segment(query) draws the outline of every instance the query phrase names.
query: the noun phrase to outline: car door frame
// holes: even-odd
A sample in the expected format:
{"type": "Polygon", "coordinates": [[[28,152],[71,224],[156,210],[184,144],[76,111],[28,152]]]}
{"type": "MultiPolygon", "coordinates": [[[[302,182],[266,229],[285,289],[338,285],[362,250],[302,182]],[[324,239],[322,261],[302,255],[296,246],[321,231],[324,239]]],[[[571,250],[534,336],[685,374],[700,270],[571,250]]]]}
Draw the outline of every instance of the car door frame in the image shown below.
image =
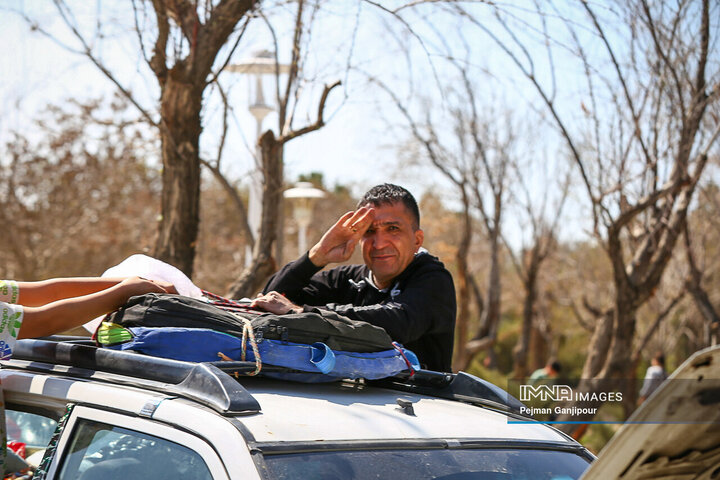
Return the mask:
{"type": "Polygon", "coordinates": [[[202,438],[172,426],[146,418],[108,411],[79,404],[74,407],[59,440],[48,470],[47,479],[55,479],[66,457],[75,433],[78,422],[82,420],[88,420],[102,423],[155,436],[167,441],[189,448],[199,455],[206,464],[214,480],[229,480],[229,476],[221,459],[211,445],[202,438]]]}

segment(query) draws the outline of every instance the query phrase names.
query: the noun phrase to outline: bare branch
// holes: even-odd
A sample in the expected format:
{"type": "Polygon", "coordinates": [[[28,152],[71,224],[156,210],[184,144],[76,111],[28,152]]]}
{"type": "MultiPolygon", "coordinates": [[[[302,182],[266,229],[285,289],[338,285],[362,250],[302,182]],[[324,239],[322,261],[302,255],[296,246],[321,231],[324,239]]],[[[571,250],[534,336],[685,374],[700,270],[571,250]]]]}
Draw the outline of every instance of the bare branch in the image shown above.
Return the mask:
{"type": "MultiPolygon", "coordinates": [[[[460,7],[456,7],[458,12],[486,33],[507,55],[511,60],[516,65],[532,84],[548,108],[567,144],[579,169],[588,194],[593,204],[597,205],[599,202],[594,193],[593,188],[580,153],[569,131],[551,99],[540,84],[538,80],[534,75],[532,70],[528,70],[511,50],[490,30],[484,25],[460,7]]],[[[593,212],[596,226],[598,223],[597,212],[594,207],[593,212]]],[[[510,29],[506,25],[505,29],[510,29]]]]}
{"type": "Polygon", "coordinates": [[[571,310],[579,325],[585,330],[589,332],[594,332],[594,326],[590,322],[585,319],[574,301],[570,301],[570,306],[571,310]]]}
{"type": "Polygon", "coordinates": [[[148,123],[154,126],[158,125],[147,110],[140,105],[133,96],[104,65],[93,53],[91,48],[86,41],[75,25],[68,16],[66,12],[67,8],[63,2],[59,0],[55,0],[56,6],[64,22],[76,38],[83,45],[83,54],[93,62],[96,66],[119,90],[138,110],[148,123]]]}
{"type": "MultiPolygon", "coordinates": [[[[377,2],[370,0],[361,0],[385,12],[390,14],[396,18],[418,42],[428,59],[431,59],[432,56],[423,39],[401,15],[395,11],[390,10],[377,2]]],[[[436,85],[441,85],[440,78],[433,62],[429,60],[429,63],[436,85]]],[[[442,95],[442,89],[440,89],[441,93],[442,95]]]]}
{"type": "Polygon", "coordinates": [[[221,65],[216,71],[212,73],[212,76],[208,83],[212,83],[217,81],[219,74],[223,72],[228,65],[232,58],[234,53],[243,37],[245,32],[252,17],[249,15],[247,15],[238,35],[226,58],[221,65]]]}
{"type": "Polygon", "coordinates": [[[646,0],[641,0],[642,8],[645,15],[646,24],[654,44],[656,53],[663,61],[672,76],[678,99],[683,124],[686,122],[686,112],[682,86],[677,74],[676,67],[668,57],[665,50],[666,46],[661,44],[659,40],[655,21],[652,16],[649,6],[646,0]]]}
{"type": "Polygon", "coordinates": [[[642,137],[638,113],[636,111],[635,104],[629,91],[626,80],[615,54],[614,50],[610,44],[608,39],[594,12],[586,1],[581,3],[594,23],[601,40],[604,44],[614,66],[618,79],[621,84],[625,99],[632,116],[635,128],[634,135],[641,147],[644,153],[646,159],[651,159],[650,152],[649,152],[642,137]]]}
{"type": "MultiPolygon", "coordinates": [[[[138,15],[139,9],[136,3],[137,0],[132,0],[133,12],[133,17],[135,28],[135,32],[138,38],[138,42],[143,57],[146,63],[150,66],[150,60],[147,54],[143,40],[142,33],[142,29],[139,22],[138,15]]],[[[144,5],[144,0],[140,2],[144,5]]]]}
{"type": "Polygon", "coordinates": [[[638,361],[641,354],[645,349],[649,341],[662,322],[681,300],[682,300],[686,293],[685,288],[677,294],[660,314],[656,318],[652,325],[647,330],[638,344],[631,357],[634,362],[638,361]]]}
{"type": "Polygon", "coordinates": [[[169,20],[165,9],[163,0],[153,0],[153,4],[156,16],[156,20],[158,29],[158,35],[155,42],[153,50],[153,54],[149,62],[149,64],[155,75],[161,87],[164,85],[167,74],[167,63],[166,52],[170,29],[169,20]]]}
{"type": "MultiPolygon", "coordinates": [[[[289,99],[292,91],[296,84],[300,69],[301,53],[301,42],[303,34],[303,14],[304,0],[298,0],[292,44],[292,52],[289,71],[286,82],[285,91],[282,97],[278,97],[279,103],[279,108],[280,136],[285,135],[285,131],[291,129],[287,112],[289,99]]],[[[320,104],[324,109],[324,101],[329,90],[325,90],[320,104]]],[[[319,113],[317,121],[322,121],[322,117],[319,113]]],[[[278,69],[279,64],[276,57],[276,63],[278,69]]],[[[293,132],[288,132],[289,136],[293,132]]],[[[279,70],[277,74],[279,76],[279,70]]]]}
{"type": "Polygon", "coordinates": [[[243,201],[238,192],[236,187],[232,185],[222,173],[217,165],[211,163],[204,159],[200,159],[202,165],[209,169],[212,174],[229,196],[236,208],[238,213],[236,218],[240,228],[251,248],[255,246],[255,238],[251,228],[249,226],[247,212],[243,201]]]}
{"type": "Polygon", "coordinates": [[[297,130],[292,130],[286,134],[279,137],[277,141],[282,144],[286,143],[295,138],[317,130],[321,128],[325,125],[324,120],[324,110],[327,98],[331,90],[341,84],[340,79],[331,85],[325,85],[319,104],[318,109],[317,119],[315,123],[297,130]]]}

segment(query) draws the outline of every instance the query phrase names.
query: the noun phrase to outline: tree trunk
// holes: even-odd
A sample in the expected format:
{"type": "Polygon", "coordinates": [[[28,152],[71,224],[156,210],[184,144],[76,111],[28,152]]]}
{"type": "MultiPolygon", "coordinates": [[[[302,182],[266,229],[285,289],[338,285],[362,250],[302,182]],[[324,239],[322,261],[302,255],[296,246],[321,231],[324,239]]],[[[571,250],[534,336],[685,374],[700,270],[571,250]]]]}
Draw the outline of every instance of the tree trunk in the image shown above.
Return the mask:
{"type": "Polygon", "coordinates": [[[543,332],[537,325],[533,325],[531,329],[531,333],[529,345],[530,354],[529,355],[530,361],[528,370],[531,372],[544,366],[548,361],[550,349],[549,332],[543,332]]]}
{"type": "Polygon", "coordinates": [[[528,357],[533,324],[535,303],[537,299],[537,269],[532,268],[535,262],[531,259],[531,268],[528,269],[527,276],[523,281],[525,293],[522,322],[520,335],[517,343],[513,351],[514,363],[513,378],[520,379],[526,377],[530,373],[528,367],[528,357]]]}
{"type": "Polygon", "coordinates": [[[712,344],[712,332],[713,326],[717,327],[720,323],[720,317],[716,309],[713,305],[706,290],[702,287],[703,273],[698,266],[694,256],[688,223],[686,221],[684,232],[687,263],[689,268],[688,278],[686,282],[686,289],[690,293],[697,308],[705,322],[705,327],[703,333],[703,340],[704,346],[708,346],[712,344]]]}
{"type": "Polygon", "coordinates": [[[499,324],[500,314],[500,307],[501,285],[500,272],[499,249],[498,232],[495,228],[491,233],[490,238],[490,260],[491,262],[488,283],[487,304],[487,309],[482,328],[478,337],[490,337],[492,340],[496,338],[499,324]]]}
{"type": "Polygon", "coordinates": [[[457,371],[466,367],[470,360],[468,357],[467,347],[467,343],[469,335],[470,311],[469,307],[470,301],[470,289],[469,280],[470,274],[468,266],[468,258],[470,246],[472,239],[472,223],[469,210],[470,206],[467,196],[463,191],[463,229],[461,238],[456,255],[456,260],[458,272],[457,279],[458,309],[456,323],[456,342],[454,369],[457,371]]]}
{"type": "Polygon", "coordinates": [[[276,240],[278,221],[283,189],[282,143],[278,142],[273,132],[269,130],[262,135],[259,141],[261,152],[264,184],[263,185],[262,200],[263,210],[259,234],[254,246],[252,262],[245,270],[239,279],[230,286],[226,296],[233,298],[252,297],[263,287],[270,275],[276,271],[277,267],[276,261],[272,256],[273,246],[276,240]]]}
{"type": "Polygon", "coordinates": [[[161,200],[162,215],[155,247],[154,256],[177,267],[190,277],[192,276],[199,217],[200,178],[199,139],[201,128],[200,114],[202,93],[197,91],[197,87],[176,78],[176,71],[171,71],[162,89],[161,104],[163,123],[161,130],[163,169],[162,178],[163,186],[161,200]]]}

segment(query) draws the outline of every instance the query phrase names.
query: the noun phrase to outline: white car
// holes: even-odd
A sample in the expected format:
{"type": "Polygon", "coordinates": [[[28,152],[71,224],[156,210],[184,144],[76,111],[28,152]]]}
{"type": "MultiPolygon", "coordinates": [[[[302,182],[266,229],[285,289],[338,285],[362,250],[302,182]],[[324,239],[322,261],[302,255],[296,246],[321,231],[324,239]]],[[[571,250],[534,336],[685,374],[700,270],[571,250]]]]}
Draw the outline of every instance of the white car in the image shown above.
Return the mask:
{"type": "Polygon", "coordinates": [[[41,465],[34,478],[86,480],[105,480],[146,478],[155,480],[204,479],[516,479],[685,479],[707,480],[720,478],[720,346],[692,356],[647,400],[613,438],[589,469],[594,457],[585,448],[556,429],[517,414],[522,404],[497,387],[465,373],[454,375],[420,371],[412,378],[308,384],[244,376],[256,365],[240,362],[189,363],[93,347],[87,340],[19,340],[12,361],[2,362],[0,374],[5,392],[8,438],[25,446],[30,463],[41,465]]]}
{"type": "Polygon", "coordinates": [[[528,420],[516,413],[520,404],[495,386],[464,373],[453,375],[419,371],[414,378],[307,384],[265,378],[233,377],[233,371],[254,369],[254,364],[223,362],[196,364],[96,348],[86,341],[19,340],[12,360],[3,363],[0,373],[5,394],[9,438],[25,444],[30,462],[40,463],[46,479],[101,480],[146,478],[151,479],[411,479],[432,478],[455,479],[476,478],[577,479],[594,458],[584,447],[552,427],[537,423],[514,423],[528,420]]]}

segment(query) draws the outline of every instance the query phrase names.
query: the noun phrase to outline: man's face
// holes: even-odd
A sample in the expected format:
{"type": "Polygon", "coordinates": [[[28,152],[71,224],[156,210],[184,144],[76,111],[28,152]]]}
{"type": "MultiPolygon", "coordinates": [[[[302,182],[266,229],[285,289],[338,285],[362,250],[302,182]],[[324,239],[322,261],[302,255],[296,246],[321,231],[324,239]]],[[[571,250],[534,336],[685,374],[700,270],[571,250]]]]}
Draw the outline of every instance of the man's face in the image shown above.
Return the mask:
{"type": "Polygon", "coordinates": [[[402,202],[396,202],[388,205],[372,206],[375,212],[373,222],[363,236],[360,242],[364,261],[372,272],[374,281],[377,287],[382,289],[390,286],[393,279],[403,272],[413,259],[414,255],[422,245],[424,237],[422,230],[414,230],[412,216],[402,202]]]}

